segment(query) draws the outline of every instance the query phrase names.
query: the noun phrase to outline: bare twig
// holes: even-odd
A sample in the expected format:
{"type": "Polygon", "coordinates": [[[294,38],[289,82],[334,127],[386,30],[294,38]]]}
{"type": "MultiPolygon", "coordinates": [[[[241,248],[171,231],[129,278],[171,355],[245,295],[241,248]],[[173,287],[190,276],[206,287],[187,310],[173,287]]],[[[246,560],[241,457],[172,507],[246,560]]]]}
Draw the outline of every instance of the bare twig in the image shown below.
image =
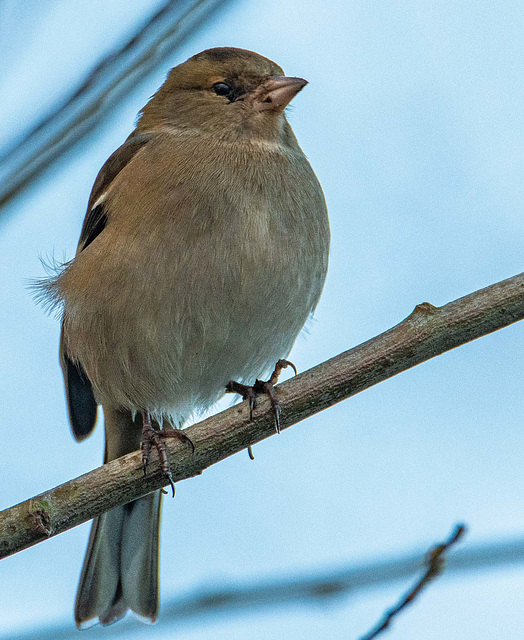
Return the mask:
{"type": "Polygon", "coordinates": [[[228,0],[167,0],[157,12],[145,22],[141,29],[122,46],[112,52],[96,65],[70,96],[61,103],[22,137],[0,152],[0,208],[30,184],[42,173],[87,136],[99,128],[100,124],[132,90],[174,52],[207,21],[214,12],[225,5],[228,0]]]}
{"type": "MultiPolygon", "coordinates": [[[[178,632],[184,622],[189,622],[193,631],[195,622],[209,620],[217,614],[222,621],[224,614],[231,616],[267,611],[274,613],[276,608],[325,602],[330,605],[347,603],[345,596],[355,597],[370,589],[390,584],[414,575],[423,568],[425,556],[418,552],[362,564],[352,563],[337,569],[329,568],[310,574],[303,571],[297,576],[278,576],[242,582],[237,580],[228,585],[208,575],[201,587],[196,587],[188,593],[172,593],[162,604],[161,616],[156,628],[167,630],[176,625],[178,632]]],[[[522,564],[524,557],[524,537],[512,540],[485,543],[460,549],[446,559],[446,570],[444,578],[454,575],[459,575],[522,564]]],[[[68,619],[51,625],[42,620],[37,626],[16,631],[12,629],[0,635],[0,640],[78,640],[78,632],[68,619]]],[[[111,629],[111,637],[129,638],[133,632],[142,629],[142,623],[129,616],[111,629]]],[[[107,629],[97,626],[89,630],[90,638],[107,638],[107,629]]]]}
{"type": "MultiPolygon", "coordinates": [[[[417,306],[411,315],[392,329],[278,386],[282,409],[281,429],[286,428],[338,402],[418,364],[467,342],[524,318],[524,273],[466,296],[439,308],[426,303],[417,306]]],[[[152,461],[148,475],[143,477],[140,453],[135,452],[113,461],[91,472],[4,511],[0,513],[0,558],[9,555],[73,527],[117,506],[128,502],[163,486],[167,482],[156,458],[152,461]]],[[[253,420],[249,421],[247,408],[241,404],[190,427],[187,432],[195,446],[194,454],[176,439],[167,440],[167,451],[175,482],[200,474],[207,467],[276,433],[269,399],[262,399],[253,420]]]]}
{"type": "Polygon", "coordinates": [[[441,574],[444,568],[445,554],[449,548],[456,544],[462,537],[466,531],[465,525],[457,525],[448,540],[436,546],[428,552],[426,564],[427,564],[426,570],[421,577],[401,600],[398,604],[386,612],[381,620],[370,632],[362,636],[360,640],[372,640],[388,628],[395,617],[406,607],[413,602],[424,588],[435,578],[441,574]]]}

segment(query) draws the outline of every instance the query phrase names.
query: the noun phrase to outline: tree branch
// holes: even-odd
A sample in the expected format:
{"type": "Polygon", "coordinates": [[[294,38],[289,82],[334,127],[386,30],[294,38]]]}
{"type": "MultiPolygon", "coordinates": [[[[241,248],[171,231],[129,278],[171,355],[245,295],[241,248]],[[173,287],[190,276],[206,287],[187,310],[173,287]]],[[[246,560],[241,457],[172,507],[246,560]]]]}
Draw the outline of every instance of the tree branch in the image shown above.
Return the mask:
{"type": "Polygon", "coordinates": [[[394,618],[404,609],[415,600],[420,593],[432,580],[440,575],[444,571],[445,555],[449,548],[456,544],[463,536],[466,530],[465,525],[457,525],[448,540],[443,543],[437,545],[428,552],[425,572],[402,599],[399,603],[385,613],[383,617],[373,629],[360,638],[360,640],[373,640],[389,627],[394,618]]]}
{"type": "MultiPolygon", "coordinates": [[[[398,325],[378,336],[315,367],[278,387],[282,405],[281,428],[286,428],[334,404],[418,364],[467,342],[524,318],[524,273],[473,293],[439,308],[426,303],[417,306],[411,315],[398,325]]],[[[21,550],[82,523],[114,507],[128,502],[163,486],[166,480],[155,457],[150,464],[147,477],[143,476],[139,452],[134,452],[0,513],[0,558],[21,550]]],[[[167,449],[175,482],[200,474],[209,466],[274,434],[274,425],[269,400],[263,398],[251,423],[243,403],[188,428],[187,433],[196,447],[193,454],[177,439],[167,439],[167,449]]]]}
{"type": "Polygon", "coordinates": [[[144,79],[175,51],[221,8],[226,4],[227,0],[166,0],[163,4],[128,41],[101,60],[73,92],[60,104],[22,136],[0,152],[0,209],[85,138],[98,129],[101,122],[111,115],[118,104],[144,79]]]}
{"type": "MultiPolygon", "coordinates": [[[[162,604],[162,613],[156,627],[166,633],[172,628],[180,632],[181,624],[190,620],[194,631],[194,623],[218,615],[222,621],[225,614],[231,616],[267,611],[274,613],[277,608],[315,603],[346,604],[348,597],[356,598],[367,590],[387,585],[412,576],[423,568],[425,557],[418,551],[408,555],[403,555],[361,564],[351,563],[337,569],[329,568],[311,573],[306,569],[294,575],[278,576],[239,581],[235,580],[228,584],[209,576],[202,585],[184,593],[172,593],[162,604]]],[[[522,564],[524,557],[524,539],[520,537],[511,540],[490,542],[458,549],[446,559],[446,572],[445,577],[489,570],[522,564]]],[[[78,632],[67,619],[54,624],[41,620],[33,626],[20,629],[8,629],[0,635],[0,640],[78,640],[78,632]]],[[[139,629],[143,629],[143,624],[130,615],[111,628],[111,638],[120,637],[126,638],[139,629]]],[[[107,638],[107,629],[98,625],[89,630],[90,638],[107,638]]]]}

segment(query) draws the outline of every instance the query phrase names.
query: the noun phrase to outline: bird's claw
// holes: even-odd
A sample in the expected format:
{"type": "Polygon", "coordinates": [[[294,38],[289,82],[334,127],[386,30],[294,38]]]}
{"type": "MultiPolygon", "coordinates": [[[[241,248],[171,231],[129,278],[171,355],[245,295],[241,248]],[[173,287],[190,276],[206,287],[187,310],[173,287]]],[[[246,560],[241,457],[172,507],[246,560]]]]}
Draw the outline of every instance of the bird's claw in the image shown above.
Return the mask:
{"type": "MultiPolygon", "coordinates": [[[[175,497],[175,487],[172,474],[167,456],[165,441],[166,437],[175,437],[191,447],[193,454],[196,448],[191,440],[182,430],[178,429],[158,430],[153,428],[150,417],[149,412],[143,411],[143,418],[142,443],[142,463],[145,476],[147,472],[147,467],[152,447],[153,445],[157,450],[162,470],[166,476],[172,491],[172,496],[175,497]]],[[[163,488],[162,493],[167,493],[163,488]]]]}
{"type": "MultiPolygon", "coordinates": [[[[291,367],[296,375],[298,373],[294,364],[289,361],[281,358],[276,364],[273,372],[268,380],[264,381],[257,379],[252,386],[242,384],[235,381],[230,381],[226,386],[226,392],[240,394],[243,399],[248,401],[250,413],[250,420],[253,420],[253,413],[257,406],[257,396],[263,394],[269,397],[271,404],[273,413],[276,432],[280,434],[281,428],[281,405],[275,387],[282,370],[287,367],[291,367]]],[[[248,451],[250,452],[250,458],[253,459],[251,446],[248,451]]]]}

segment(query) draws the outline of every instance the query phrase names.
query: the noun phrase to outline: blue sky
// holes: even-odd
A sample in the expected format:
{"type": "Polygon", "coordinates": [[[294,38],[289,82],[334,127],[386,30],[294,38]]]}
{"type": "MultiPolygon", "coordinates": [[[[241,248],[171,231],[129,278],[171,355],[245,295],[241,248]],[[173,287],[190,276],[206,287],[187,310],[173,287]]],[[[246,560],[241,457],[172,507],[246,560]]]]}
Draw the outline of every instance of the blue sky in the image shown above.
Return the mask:
{"type": "MultiPolygon", "coordinates": [[[[316,3],[237,0],[125,100],[95,135],[7,208],[9,216],[0,223],[1,370],[0,399],[3,415],[0,508],[6,507],[96,467],[102,459],[102,429],[80,446],[70,437],[57,358],[58,323],[34,304],[25,281],[43,274],[38,256],[73,256],[91,185],[99,168],[132,129],[136,113],[162,82],[168,68],[207,47],[228,45],[249,48],[277,61],[288,74],[306,77],[311,84],[294,100],[289,119],[323,186],[329,206],[333,241],[325,292],[309,332],[298,339],[290,358],[302,371],[393,326],[424,300],[439,305],[522,271],[524,179],[524,12],[520,2],[436,3],[404,0],[316,3]]],[[[255,463],[242,453],[177,486],[176,500],[165,500],[162,529],[162,593],[165,600],[198,586],[319,569],[427,547],[446,536],[455,522],[464,521],[471,527],[466,543],[501,539],[524,532],[522,394],[523,326],[515,325],[401,374],[255,447],[255,463]]],[[[0,144],[25,127],[66,92],[107,51],[122,40],[157,6],[155,2],[47,1],[1,4],[0,144]]],[[[524,625],[524,569],[515,569],[441,579],[392,627],[390,640],[517,637],[524,625]]],[[[8,637],[12,630],[59,620],[72,623],[72,604],[89,526],[85,525],[3,561],[0,585],[0,637],[8,637]]],[[[405,585],[396,584],[355,597],[335,606],[286,609],[170,627],[147,628],[148,637],[202,640],[209,638],[357,638],[399,597],[405,585]]]]}

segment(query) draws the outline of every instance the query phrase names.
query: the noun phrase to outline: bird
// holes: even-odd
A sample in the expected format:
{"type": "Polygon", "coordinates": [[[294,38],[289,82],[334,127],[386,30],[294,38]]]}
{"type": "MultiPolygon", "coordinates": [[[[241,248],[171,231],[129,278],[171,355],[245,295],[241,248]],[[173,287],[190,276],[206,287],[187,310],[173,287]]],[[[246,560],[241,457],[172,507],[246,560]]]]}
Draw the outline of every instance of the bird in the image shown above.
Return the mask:
{"type": "MultiPolygon", "coordinates": [[[[140,111],[135,129],[100,169],[91,192],[75,257],[40,285],[41,295],[61,312],[60,357],[70,424],[74,437],[81,442],[94,430],[99,405],[103,408],[105,435],[104,463],[142,447],[145,465],[152,445],[158,449],[165,473],[170,472],[163,450],[163,437],[176,436],[193,446],[181,429],[188,418],[212,407],[226,392],[249,388],[255,377],[290,364],[285,358],[318,303],[327,273],[330,234],[325,199],[320,185],[286,118],[286,106],[308,82],[302,78],[285,76],[281,66],[254,52],[230,46],[205,49],[172,69],[161,87],[140,111]]],[[[74,616],[78,628],[116,622],[130,610],[141,620],[154,623],[158,614],[158,557],[161,492],[157,491],[94,518],[76,596],[74,616]]]]}

